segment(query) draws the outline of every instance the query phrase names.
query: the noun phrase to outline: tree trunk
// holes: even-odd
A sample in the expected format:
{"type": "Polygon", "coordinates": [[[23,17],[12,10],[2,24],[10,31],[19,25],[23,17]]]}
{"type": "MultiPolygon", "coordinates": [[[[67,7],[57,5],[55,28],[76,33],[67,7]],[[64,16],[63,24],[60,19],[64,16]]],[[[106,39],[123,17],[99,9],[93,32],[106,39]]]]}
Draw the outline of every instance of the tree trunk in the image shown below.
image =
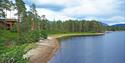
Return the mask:
{"type": "Polygon", "coordinates": [[[20,33],[20,15],[18,13],[18,17],[17,28],[17,32],[20,33]]]}
{"type": "Polygon", "coordinates": [[[32,24],[31,22],[31,30],[34,30],[34,24],[35,24],[33,20],[33,17],[31,20],[32,24]]]}
{"type": "Polygon", "coordinates": [[[11,17],[11,9],[10,11],[10,19],[11,17]]]}
{"type": "Polygon", "coordinates": [[[7,8],[6,10],[6,16],[5,16],[7,20],[7,8]]]}
{"type": "Polygon", "coordinates": [[[26,16],[24,18],[24,29],[26,33],[27,31],[27,27],[26,16]]]}

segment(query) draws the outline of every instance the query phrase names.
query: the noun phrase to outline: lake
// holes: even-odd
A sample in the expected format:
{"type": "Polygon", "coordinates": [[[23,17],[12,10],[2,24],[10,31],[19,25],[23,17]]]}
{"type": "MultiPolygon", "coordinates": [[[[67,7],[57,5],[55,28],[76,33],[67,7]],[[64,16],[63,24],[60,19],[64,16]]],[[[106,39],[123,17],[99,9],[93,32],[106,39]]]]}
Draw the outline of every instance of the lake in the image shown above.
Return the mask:
{"type": "Polygon", "coordinates": [[[106,35],[96,36],[79,36],[62,39],[60,40],[61,44],[60,48],[50,61],[47,63],[125,63],[125,32],[111,32],[109,33],[104,34],[106,35]]]}

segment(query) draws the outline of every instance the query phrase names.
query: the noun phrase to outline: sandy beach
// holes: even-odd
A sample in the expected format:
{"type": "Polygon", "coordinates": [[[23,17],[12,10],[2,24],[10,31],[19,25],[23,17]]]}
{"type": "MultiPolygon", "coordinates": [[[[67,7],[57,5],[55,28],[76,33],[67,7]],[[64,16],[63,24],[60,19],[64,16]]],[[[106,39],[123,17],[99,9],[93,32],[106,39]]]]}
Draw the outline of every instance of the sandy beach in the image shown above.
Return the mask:
{"type": "Polygon", "coordinates": [[[32,63],[46,63],[50,60],[48,59],[52,59],[51,58],[55,53],[58,49],[59,47],[59,45],[57,39],[53,38],[51,39],[40,40],[37,44],[36,42],[37,46],[37,47],[33,49],[32,49],[25,54],[24,57],[29,59],[29,62],[32,63]]]}

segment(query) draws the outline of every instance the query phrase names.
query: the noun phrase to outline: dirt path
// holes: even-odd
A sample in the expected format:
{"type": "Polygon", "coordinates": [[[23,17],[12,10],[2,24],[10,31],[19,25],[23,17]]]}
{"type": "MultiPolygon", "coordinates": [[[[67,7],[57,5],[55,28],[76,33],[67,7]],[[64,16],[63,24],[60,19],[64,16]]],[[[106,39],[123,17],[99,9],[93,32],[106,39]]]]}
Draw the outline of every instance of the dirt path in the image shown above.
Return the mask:
{"type": "Polygon", "coordinates": [[[33,49],[28,52],[26,53],[28,54],[23,55],[28,58],[29,58],[30,63],[47,63],[49,60],[55,53],[59,47],[59,45],[57,41],[57,39],[52,38],[50,39],[41,40],[41,41],[35,44],[39,45],[34,49],[33,49]]]}

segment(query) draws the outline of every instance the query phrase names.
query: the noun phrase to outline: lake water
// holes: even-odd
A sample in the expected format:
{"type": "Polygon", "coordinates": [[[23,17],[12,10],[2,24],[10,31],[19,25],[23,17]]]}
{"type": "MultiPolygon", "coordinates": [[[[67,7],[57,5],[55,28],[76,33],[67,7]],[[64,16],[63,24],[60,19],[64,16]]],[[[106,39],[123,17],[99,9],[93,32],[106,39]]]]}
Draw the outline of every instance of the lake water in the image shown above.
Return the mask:
{"type": "Polygon", "coordinates": [[[48,63],[125,63],[125,32],[112,32],[108,33],[104,34],[106,35],[96,36],[82,36],[72,37],[65,39],[61,39],[61,46],[60,48],[55,55],[48,63]]]}

